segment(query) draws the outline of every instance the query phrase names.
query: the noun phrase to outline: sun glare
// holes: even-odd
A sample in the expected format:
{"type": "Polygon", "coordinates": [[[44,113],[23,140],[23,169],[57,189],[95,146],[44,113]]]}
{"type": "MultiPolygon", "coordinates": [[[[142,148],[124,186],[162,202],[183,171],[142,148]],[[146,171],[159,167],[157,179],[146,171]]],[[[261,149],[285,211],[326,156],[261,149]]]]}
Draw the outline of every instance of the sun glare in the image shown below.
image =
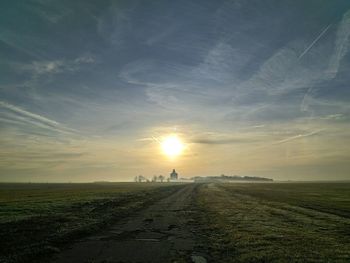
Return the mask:
{"type": "Polygon", "coordinates": [[[161,141],[161,146],[163,151],[167,156],[171,157],[175,157],[181,154],[184,148],[184,146],[180,139],[175,135],[171,135],[163,139],[162,143],[161,141]]]}

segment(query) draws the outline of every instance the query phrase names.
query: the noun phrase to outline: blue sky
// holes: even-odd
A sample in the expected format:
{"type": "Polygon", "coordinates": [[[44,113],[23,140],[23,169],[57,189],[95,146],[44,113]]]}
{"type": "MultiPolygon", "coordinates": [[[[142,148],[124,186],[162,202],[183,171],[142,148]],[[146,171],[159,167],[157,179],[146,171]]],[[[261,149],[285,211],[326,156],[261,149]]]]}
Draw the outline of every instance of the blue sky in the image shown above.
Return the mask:
{"type": "Polygon", "coordinates": [[[265,176],[280,180],[327,180],[350,179],[350,149],[350,90],[350,2],[346,0],[279,1],[275,0],[197,1],[57,1],[1,1],[0,9],[0,181],[65,181],[130,180],[136,175],[168,174],[175,166],[184,178],[198,175],[233,174],[265,176]],[[161,154],[157,140],[171,133],[177,133],[187,146],[183,154],[175,160],[169,160],[161,154]]]}

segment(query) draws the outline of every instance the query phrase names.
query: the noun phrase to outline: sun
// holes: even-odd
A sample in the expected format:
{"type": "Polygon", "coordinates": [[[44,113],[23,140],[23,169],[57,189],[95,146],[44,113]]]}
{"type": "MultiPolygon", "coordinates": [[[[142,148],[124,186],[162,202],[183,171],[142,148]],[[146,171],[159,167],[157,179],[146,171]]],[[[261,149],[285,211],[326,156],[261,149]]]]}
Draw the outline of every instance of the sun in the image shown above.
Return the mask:
{"type": "Polygon", "coordinates": [[[179,138],[175,135],[171,135],[169,136],[164,138],[161,143],[161,147],[163,151],[167,156],[171,157],[175,157],[181,154],[184,148],[184,145],[179,138]]]}

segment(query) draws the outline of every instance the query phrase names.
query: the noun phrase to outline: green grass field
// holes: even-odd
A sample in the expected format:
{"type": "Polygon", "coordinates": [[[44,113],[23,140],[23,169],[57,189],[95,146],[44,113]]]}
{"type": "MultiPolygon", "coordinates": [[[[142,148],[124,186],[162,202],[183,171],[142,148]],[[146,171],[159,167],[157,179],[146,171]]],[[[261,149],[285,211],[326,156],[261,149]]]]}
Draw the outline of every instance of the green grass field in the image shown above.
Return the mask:
{"type": "Polygon", "coordinates": [[[201,212],[198,219],[203,227],[204,236],[212,245],[212,255],[221,262],[350,262],[350,183],[274,183],[250,184],[207,184],[200,187],[197,194],[197,204],[201,212]]]}
{"type": "Polygon", "coordinates": [[[180,185],[145,183],[141,184],[129,183],[109,183],[107,184],[0,184],[0,235],[1,239],[0,254],[0,262],[29,262],[39,256],[58,251],[58,247],[99,230],[106,228],[109,224],[138,210],[150,203],[170,194],[177,189],[180,185]]]}

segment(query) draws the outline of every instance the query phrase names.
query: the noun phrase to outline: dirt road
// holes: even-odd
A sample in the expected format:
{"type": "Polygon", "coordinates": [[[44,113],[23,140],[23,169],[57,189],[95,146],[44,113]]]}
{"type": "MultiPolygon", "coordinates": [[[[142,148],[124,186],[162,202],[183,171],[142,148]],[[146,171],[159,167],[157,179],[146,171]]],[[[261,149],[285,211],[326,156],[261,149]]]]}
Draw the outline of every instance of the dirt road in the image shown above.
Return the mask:
{"type": "Polygon", "coordinates": [[[58,263],[75,262],[73,263],[86,262],[201,262],[206,262],[205,255],[200,254],[196,249],[194,236],[195,226],[191,217],[191,201],[196,185],[190,184],[185,186],[173,194],[157,202],[140,212],[128,218],[121,220],[108,230],[98,235],[93,236],[74,244],[71,248],[61,252],[58,257],[54,262],[58,263]]]}

